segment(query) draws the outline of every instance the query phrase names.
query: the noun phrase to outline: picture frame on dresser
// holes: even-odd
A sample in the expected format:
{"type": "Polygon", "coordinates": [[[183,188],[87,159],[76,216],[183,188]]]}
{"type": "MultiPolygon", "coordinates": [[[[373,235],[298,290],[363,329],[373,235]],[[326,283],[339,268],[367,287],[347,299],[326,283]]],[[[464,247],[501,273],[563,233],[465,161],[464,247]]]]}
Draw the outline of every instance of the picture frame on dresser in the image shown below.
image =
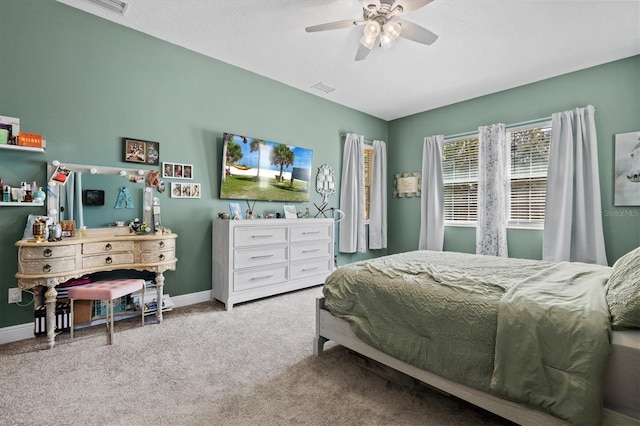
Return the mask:
{"type": "Polygon", "coordinates": [[[243,219],[242,211],[239,203],[229,203],[230,218],[233,220],[239,220],[243,219]]]}
{"type": "Polygon", "coordinates": [[[297,217],[296,207],[293,205],[285,205],[283,206],[284,214],[285,218],[290,219],[296,219],[297,217]]]}

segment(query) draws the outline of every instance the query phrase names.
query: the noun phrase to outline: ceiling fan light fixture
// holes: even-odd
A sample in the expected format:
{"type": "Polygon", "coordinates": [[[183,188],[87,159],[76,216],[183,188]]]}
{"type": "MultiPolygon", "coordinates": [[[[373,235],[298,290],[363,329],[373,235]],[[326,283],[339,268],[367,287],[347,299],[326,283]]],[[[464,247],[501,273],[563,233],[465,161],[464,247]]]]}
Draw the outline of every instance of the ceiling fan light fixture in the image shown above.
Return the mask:
{"type": "Polygon", "coordinates": [[[401,26],[398,22],[390,21],[386,23],[385,23],[383,27],[383,32],[388,35],[389,35],[390,38],[394,40],[398,38],[401,32],[402,27],[401,26]]]}
{"type": "Polygon", "coordinates": [[[381,30],[380,24],[377,21],[373,20],[374,21],[370,21],[365,24],[364,29],[364,35],[368,37],[374,38],[378,36],[380,34],[381,30]]]}
{"type": "Polygon", "coordinates": [[[394,43],[396,39],[392,39],[387,33],[382,33],[380,37],[380,45],[383,49],[387,49],[391,47],[394,43]]]}
{"type": "Polygon", "coordinates": [[[379,31],[377,33],[373,33],[367,32],[367,30],[365,26],[365,31],[363,35],[360,40],[360,43],[367,48],[371,50],[375,44],[376,40],[377,40],[379,31]]]}
{"type": "Polygon", "coordinates": [[[401,25],[396,22],[391,21],[384,24],[382,28],[382,33],[380,36],[380,44],[382,48],[387,49],[391,47],[399,36],[401,31],[401,25]]]}
{"type": "Polygon", "coordinates": [[[370,37],[365,34],[365,35],[362,36],[360,40],[361,45],[362,45],[369,49],[372,49],[374,45],[377,38],[378,37],[370,37]]]}

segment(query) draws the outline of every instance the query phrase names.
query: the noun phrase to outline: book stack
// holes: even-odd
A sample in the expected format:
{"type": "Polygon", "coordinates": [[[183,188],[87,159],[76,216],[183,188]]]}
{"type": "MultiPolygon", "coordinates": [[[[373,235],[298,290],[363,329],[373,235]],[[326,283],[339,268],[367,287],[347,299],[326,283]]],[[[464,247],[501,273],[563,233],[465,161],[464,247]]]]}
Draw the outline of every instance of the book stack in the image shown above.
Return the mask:
{"type": "MultiPolygon", "coordinates": [[[[130,299],[128,295],[113,300],[113,312],[116,313],[126,311],[131,309],[130,299]]],[[[93,304],[93,317],[106,316],[107,312],[107,301],[103,300],[95,300],[93,304]]]]}
{"type": "Polygon", "coordinates": [[[18,118],[3,116],[0,115],[0,144],[7,144],[16,145],[17,143],[18,136],[20,132],[20,119],[18,118]]]}
{"type": "MultiPolygon", "coordinates": [[[[157,293],[157,286],[153,280],[147,280],[145,284],[144,310],[146,315],[156,312],[158,308],[157,293]]],[[[131,294],[131,302],[134,310],[140,311],[141,307],[141,302],[142,292],[140,291],[131,294]]],[[[171,310],[176,305],[171,299],[169,294],[163,294],[162,299],[162,310],[165,311],[171,310]]]]}
{"type": "MultiPolygon", "coordinates": [[[[70,303],[66,302],[58,302],[56,305],[56,326],[55,324],[56,331],[65,331],[70,329],[70,303]]],[[[34,323],[34,335],[37,336],[45,335],[47,333],[46,314],[46,307],[43,305],[35,309],[34,314],[35,318],[34,323]]]]}
{"type": "Polygon", "coordinates": [[[84,276],[79,278],[70,280],[60,284],[55,287],[55,289],[57,292],[57,300],[64,299],[68,299],[68,294],[69,288],[74,286],[86,284],[92,281],[89,276],[84,276]]]}

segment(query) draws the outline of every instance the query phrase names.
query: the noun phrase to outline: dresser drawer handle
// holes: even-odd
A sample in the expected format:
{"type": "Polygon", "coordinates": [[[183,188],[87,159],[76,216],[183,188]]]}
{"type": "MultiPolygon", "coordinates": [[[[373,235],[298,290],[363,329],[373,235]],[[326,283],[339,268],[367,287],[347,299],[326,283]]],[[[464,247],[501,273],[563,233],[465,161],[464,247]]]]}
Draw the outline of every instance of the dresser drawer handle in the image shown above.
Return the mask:
{"type": "Polygon", "coordinates": [[[51,257],[53,253],[51,249],[48,248],[43,251],[43,256],[46,257],[51,257]]]}
{"type": "Polygon", "coordinates": [[[162,262],[163,261],[165,260],[165,256],[164,254],[160,254],[159,258],[162,262]]]}
{"type": "Polygon", "coordinates": [[[164,248],[165,246],[165,242],[163,241],[162,240],[159,244],[160,248],[164,248]]]}
{"type": "Polygon", "coordinates": [[[255,277],[251,277],[250,281],[251,280],[260,280],[267,279],[273,277],[273,274],[269,274],[271,275],[259,276],[255,277]]]}
{"type": "Polygon", "coordinates": [[[43,272],[48,273],[51,271],[51,266],[47,264],[43,268],[43,272]]]}
{"type": "Polygon", "coordinates": [[[112,246],[110,243],[107,243],[105,247],[105,250],[108,251],[112,250],[113,247],[112,246]]]}
{"type": "Polygon", "coordinates": [[[302,250],[302,253],[306,253],[315,252],[319,251],[321,249],[315,248],[317,249],[302,250]]]}
{"type": "Polygon", "coordinates": [[[252,235],[251,238],[270,238],[274,236],[273,234],[263,234],[259,235],[252,235]]]}
{"type": "Polygon", "coordinates": [[[301,234],[305,235],[312,234],[318,234],[321,232],[319,231],[305,231],[301,234]]]}
{"type": "Polygon", "coordinates": [[[317,265],[316,267],[308,268],[304,268],[303,267],[302,272],[310,271],[318,269],[317,265]]]}
{"type": "Polygon", "coordinates": [[[275,255],[271,254],[267,254],[269,255],[252,256],[251,259],[259,259],[272,257],[275,255]]]}
{"type": "Polygon", "coordinates": [[[113,261],[111,257],[107,257],[105,260],[106,264],[111,264],[113,261]]]}

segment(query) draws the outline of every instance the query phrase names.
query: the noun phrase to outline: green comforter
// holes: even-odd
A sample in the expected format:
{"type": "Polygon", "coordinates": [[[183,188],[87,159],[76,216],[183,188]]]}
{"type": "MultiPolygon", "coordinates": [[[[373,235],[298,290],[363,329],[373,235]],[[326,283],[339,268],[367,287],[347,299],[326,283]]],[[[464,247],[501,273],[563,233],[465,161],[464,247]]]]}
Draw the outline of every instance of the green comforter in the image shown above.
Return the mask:
{"type": "MultiPolygon", "coordinates": [[[[500,302],[509,297],[520,299],[529,297],[520,293],[533,291],[532,276],[544,281],[545,271],[558,267],[550,262],[520,259],[510,259],[451,252],[414,251],[350,264],[335,270],[326,280],[324,289],[325,309],[349,322],[355,334],[368,344],[405,362],[463,384],[538,406],[575,423],[583,423],[581,419],[565,413],[560,399],[573,392],[572,388],[577,382],[581,388],[586,378],[574,383],[575,371],[567,371],[562,389],[554,397],[555,385],[547,401],[558,401],[550,404],[530,397],[528,388],[521,389],[520,395],[502,390],[500,372],[494,378],[494,353],[501,356],[508,370],[519,371],[517,364],[527,364],[532,360],[524,358],[510,360],[512,340],[500,337],[503,347],[496,349],[496,335],[499,323],[506,330],[512,321],[500,302]]],[[[608,329],[608,313],[604,299],[604,285],[600,284],[600,289],[596,283],[591,290],[572,296],[563,305],[591,306],[602,312],[603,302],[607,318],[598,328],[598,358],[606,357],[609,336],[600,332],[608,329]],[[593,302],[582,302],[583,297],[594,297],[593,302]]],[[[586,392],[585,403],[601,408],[601,396],[599,392],[586,392]]],[[[531,334],[521,330],[508,336],[528,341],[531,334]]],[[[562,359],[567,357],[566,347],[551,352],[562,359]]],[[[549,291],[543,288],[542,293],[547,297],[558,292],[556,287],[549,291]]],[[[583,326],[579,324],[570,327],[590,329],[594,324],[590,321],[583,326]]],[[[562,315],[554,310],[555,321],[563,322],[562,315]]],[[[604,372],[604,361],[595,361],[604,372]]],[[[592,389],[601,389],[597,378],[592,389]]],[[[572,357],[583,351],[570,351],[572,357]]],[[[611,268],[599,267],[606,274],[611,268]]],[[[540,314],[545,317],[549,311],[542,310],[540,314]]],[[[596,370],[586,369],[587,376],[596,370]]],[[[548,365],[565,365],[560,361],[548,365]]],[[[539,355],[531,353],[533,360],[539,355]]],[[[569,361],[578,364],[586,361],[569,361]]],[[[571,321],[571,314],[565,321],[571,321]]]]}
{"type": "Polygon", "coordinates": [[[605,286],[611,273],[610,268],[589,264],[561,262],[513,286],[500,301],[499,309],[492,390],[504,396],[542,408],[576,424],[600,424],[603,395],[604,370],[609,351],[609,338],[610,334],[609,311],[605,297],[605,286]]]}

